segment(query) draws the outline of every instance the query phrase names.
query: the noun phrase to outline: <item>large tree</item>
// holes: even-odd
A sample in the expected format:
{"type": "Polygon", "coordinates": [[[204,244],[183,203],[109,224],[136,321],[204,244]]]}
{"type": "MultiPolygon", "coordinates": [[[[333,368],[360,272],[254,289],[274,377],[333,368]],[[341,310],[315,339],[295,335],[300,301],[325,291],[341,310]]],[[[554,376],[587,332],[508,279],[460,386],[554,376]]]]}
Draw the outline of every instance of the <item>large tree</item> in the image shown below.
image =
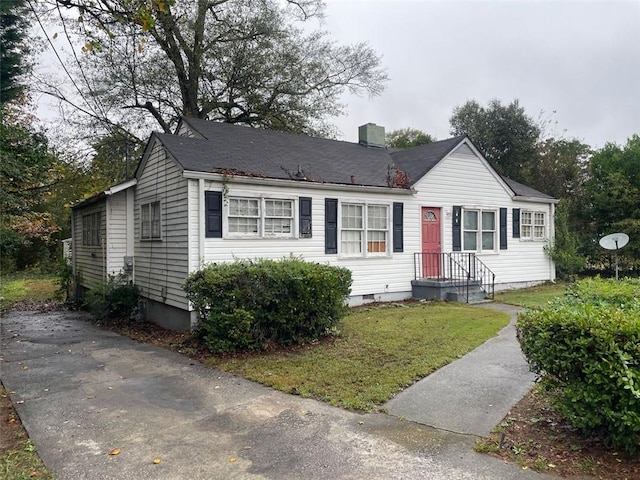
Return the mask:
{"type": "Polygon", "coordinates": [[[271,0],[184,0],[177,2],[130,0],[50,0],[58,10],[74,9],[80,13],[81,23],[75,23],[78,16],[62,15],[67,29],[75,25],[86,38],[85,54],[76,56],[79,69],[74,76],[74,81],[82,95],[73,97],[49,84],[48,92],[75,104],[80,110],[107,126],[111,134],[121,127],[143,138],[151,125],[170,133],[180,115],[184,115],[281,130],[323,135],[332,133],[326,118],[344,111],[339,96],[346,90],[377,95],[382,91],[386,78],[378,56],[365,43],[343,46],[332,41],[322,32],[311,32],[304,22],[322,15],[323,6],[320,0],[285,1],[271,0]]]}
{"type": "Polygon", "coordinates": [[[28,26],[26,19],[26,9],[23,0],[1,0],[0,5],[0,104],[4,104],[19,98],[24,91],[23,75],[29,71],[30,65],[26,57],[29,50],[26,41],[28,26]]]}
{"type": "Polygon", "coordinates": [[[403,128],[401,129],[393,130],[386,134],[386,145],[391,148],[404,149],[413,147],[434,142],[436,138],[418,129],[412,128],[403,128]]]}
{"type": "Polygon", "coordinates": [[[593,253],[601,252],[596,242],[601,236],[620,231],[628,234],[633,240],[620,252],[630,264],[640,268],[640,244],[638,240],[640,236],[640,135],[636,134],[629,138],[623,147],[610,142],[595,153],[591,159],[589,167],[589,179],[586,185],[586,190],[588,195],[592,237],[593,253]]]}
{"type": "Polygon", "coordinates": [[[56,220],[43,206],[56,183],[59,181],[58,159],[54,152],[49,148],[46,136],[31,127],[32,120],[13,106],[3,105],[0,109],[0,206],[0,266],[5,272],[15,268],[20,269],[48,260],[50,251],[48,247],[52,244],[52,234],[60,230],[56,220]]]}
{"type": "Polygon", "coordinates": [[[540,128],[532,118],[528,116],[516,100],[507,105],[503,105],[499,100],[491,100],[486,108],[474,100],[470,100],[463,105],[455,108],[450,119],[451,131],[453,135],[468,135],[490,163],[499,173],[518,181],[526,182],[526,166],[528,162],[535,161],[536,155],[536,145],[540,136],[540,128]]]}

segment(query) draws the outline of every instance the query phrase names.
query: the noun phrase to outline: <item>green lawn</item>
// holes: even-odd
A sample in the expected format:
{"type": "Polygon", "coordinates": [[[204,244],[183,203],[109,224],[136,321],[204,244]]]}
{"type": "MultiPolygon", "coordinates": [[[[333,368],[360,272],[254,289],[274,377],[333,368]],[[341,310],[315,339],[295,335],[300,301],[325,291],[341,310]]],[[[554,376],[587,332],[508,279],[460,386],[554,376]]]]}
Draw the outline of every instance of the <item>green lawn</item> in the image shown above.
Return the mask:
{"type": "Polygon", "coordinates": [[[530,308],[546,305],[552,299],[563,296],[569,284],[562,282],[558,282],[554,284],[551,283],[529,288],[516,290],[512,290],[496,293],[495,300],[499,302],[530,308]]]}
{"type": "Polygon", "coordinates": [[[383,306],[357,309],[339,324],[341,335],[300,349],[212,359],[208,362],[222,370],[234,373],[285,392],[318,399],[349,409],[364,411],[374,410],[401,390],[473,349],[498,332],[509,320],[508,316],[492,310],[454,304],[417,304],[383,306]]]}
{"type": "Polygon", "coordinates": [[[16,274],[14,275],[0,277],[0,308],[4,308],[17,302],[31,300],[38,301],[54,299],[59,288],[57,277],[52,275],[48,276],[33,276],[16,274]]]}

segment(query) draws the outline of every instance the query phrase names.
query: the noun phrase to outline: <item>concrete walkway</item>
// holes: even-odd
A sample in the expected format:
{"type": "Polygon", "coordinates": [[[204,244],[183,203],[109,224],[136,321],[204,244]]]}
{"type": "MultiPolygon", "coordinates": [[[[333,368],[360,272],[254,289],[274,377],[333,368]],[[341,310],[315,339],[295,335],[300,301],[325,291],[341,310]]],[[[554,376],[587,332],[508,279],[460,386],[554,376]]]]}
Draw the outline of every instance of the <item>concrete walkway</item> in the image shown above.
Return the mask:
{"type": "Polygon", "coordinates": [[[483,304],[480,308],[491,308],[511,315],[511,323],[499,332],[498,336],[490,339],[470,353],[428,376],[404,391],[386,405],[388,412],[392,415],[405,418],[414,422],[457,433],[485,436],[505,417],[510,409],[532,388],[536,375],[530,372],[516,337],[515,322],[519,308],[502,304],[483,304]]]}
{"type": "MultiPolygon", "coordinates": [[[[448,432],[457,429],[450,425],[437,429],[422,425],[437,422],[416,417],[417,422],[383,414],[359,415],[318,402],[284,394],[199,364],[173,352],[143,344],[93,326],[82,314],[65,312],[44,313],[16,312],[0,318],[0,378],[8,389],[22,421],[46,465],[53,470],[59,480],[98,479],[288,479],[535,479],[550,478],[472,451],[476,436],[448,432]],[[115,447],[121,450],[117,456],[108,455],[115,447]]],[[[399,396],[391,410],[415,402],[417,413],[432,409],[418,386],[412,388],[405,401],[399,396]]],[[[488,407],[479,397],[493,392],[488,388],[476,392],[478,399],[465,408],[488,407]]],[[[523,374],[522,384],[528,388],[530,378],[523,374]]],[[[450,413],[457,418],[466,412],[455,411],[450,413]]]]}

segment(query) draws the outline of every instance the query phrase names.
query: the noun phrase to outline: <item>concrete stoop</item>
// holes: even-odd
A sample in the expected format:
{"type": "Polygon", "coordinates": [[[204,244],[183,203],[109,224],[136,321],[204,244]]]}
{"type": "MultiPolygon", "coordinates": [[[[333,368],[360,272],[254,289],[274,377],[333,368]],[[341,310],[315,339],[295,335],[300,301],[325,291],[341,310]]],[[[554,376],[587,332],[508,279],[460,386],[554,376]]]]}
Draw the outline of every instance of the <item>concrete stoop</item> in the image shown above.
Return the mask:
{"type": "Polygon", "coordinates": [[[452,301],[464,303],[481,303],[488,301],[487,295],[478,282],[474,282],[469,285],[468,298],[468,302],[466,295],[460,292],[453,281],[445,280],[417,279],[412,281],[412,297],[418,299],[435,300],[452,301]]]}

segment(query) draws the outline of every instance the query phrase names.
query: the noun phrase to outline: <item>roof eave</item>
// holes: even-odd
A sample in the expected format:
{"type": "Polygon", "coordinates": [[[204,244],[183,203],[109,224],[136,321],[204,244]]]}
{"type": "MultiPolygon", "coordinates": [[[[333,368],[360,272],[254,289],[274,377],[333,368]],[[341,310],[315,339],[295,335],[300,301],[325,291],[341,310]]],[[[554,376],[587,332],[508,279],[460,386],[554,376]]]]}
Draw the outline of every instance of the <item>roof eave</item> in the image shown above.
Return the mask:
{"type": "Polygon", "coordinates": [[[535,203],[542,203],[557,204],[561,201],[560,200],[553,198],[543,198],[537,197],[523,196],[515,195],[513,198],[514,201],[519,201],[535,203]]]}
{"type": "Polygon", "coordinates": [[[136,185],[137,183],[137,178],[134,177],[126,181],[111,187],[104,192],[107,195],[111,195],[115,194],[132,187],[136,185]]]}
{"type": "Polygon", "coordinates": [[[199,179],[224,182],[234,181],[234,183],[247,184],[254,184],[272,186],[284,186],[322,190],[352,191],[375,193],[388,193],[396,195],[411,195],[414,189],[408,189],[365,185],[347,184],[327,183],[282,179],[235,175],[229,175],[185,170],[183,173],[183,178],[190,179],[199,179]]]}

